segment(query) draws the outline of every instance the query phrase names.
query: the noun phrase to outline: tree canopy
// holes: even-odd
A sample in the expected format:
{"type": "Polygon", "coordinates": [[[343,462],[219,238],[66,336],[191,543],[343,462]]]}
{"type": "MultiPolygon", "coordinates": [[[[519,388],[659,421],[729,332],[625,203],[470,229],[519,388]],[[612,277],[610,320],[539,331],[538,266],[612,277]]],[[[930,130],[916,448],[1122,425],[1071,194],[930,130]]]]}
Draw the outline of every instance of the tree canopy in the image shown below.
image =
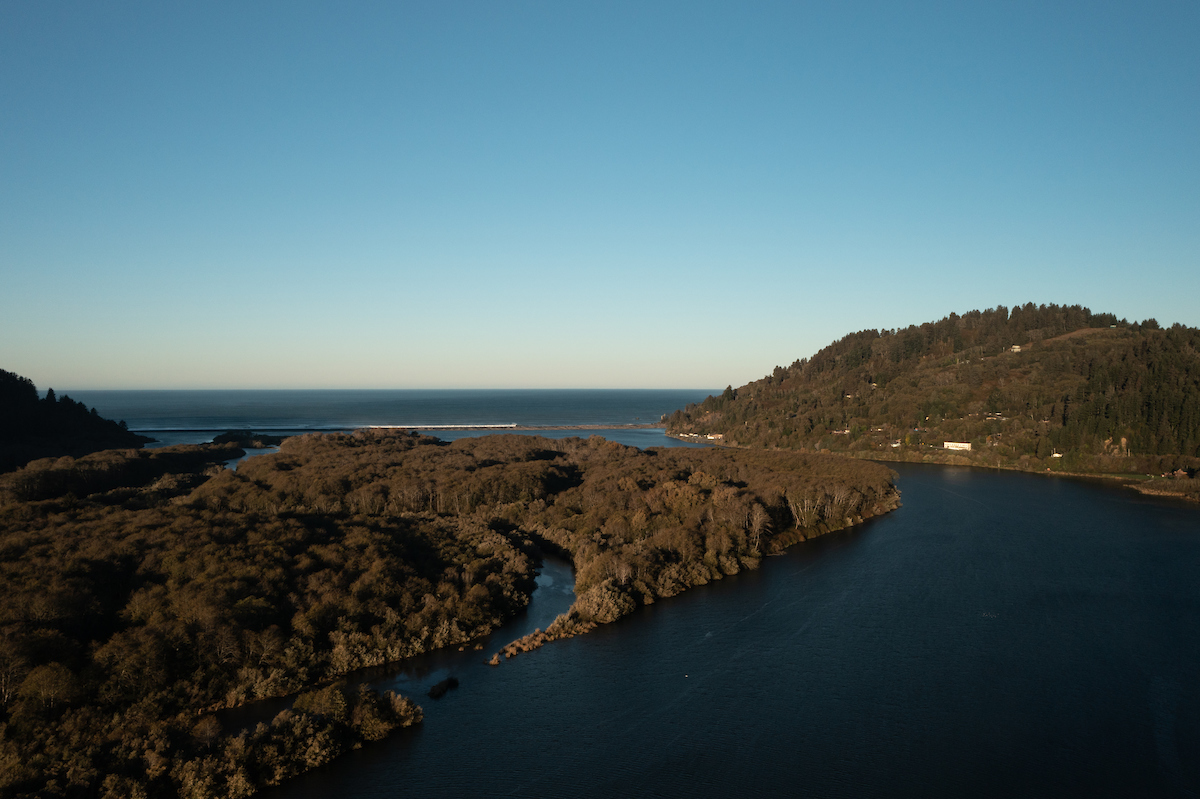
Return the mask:
{"type": "Polygon", "coordinates": [[[403,698],[358,690],[350,678],[357,669],[382,665],[434,648],[461,645],[488,633],[528,604],[540,550],[553,550],[572,558],[577,574],[577,602],[552,628],[557,636],[579,633],[648,603],[758,564],[763,555],[809,536],[846,526],[897,506],[891,471],[880,465],[829,456],[688,449],[642,451],[598,438],[554,440],[512,434],[445,442],[407,432],[364,432],[286,438],[279,452],[245,460],[235,472],[220,465],[241,450],[233,443],[43,459],[0,477],[0,579],[6,587],[0,611],[0,795],[149,796],[247,796],[420,718],[420,710],[403,698]],[[223,729],[216,711],[258,700],[298,694],[291,708],[252,729],[223,729]]]}
{"type": "Polygon", "coordinates": [[[118,447],[140,448],[148,439],[129,432],[123,423],[101,418],[94,408],[90,409],[66,395],[59,398],[51,388],[41,400],[33,381],[0,368],[0,472],[9,471],[37,458],[71,455],[76,457],[100,450],[118,447]]]}
{"type": "Polygon", "coordinates": [[[1200,331],[1177,324],[1164,330],[1153,318],[1137,324],[1078,306],[1028,305],[1008,309],[1002,306],[896,330],[866,330],[847,335],[808,358],[777,368],[768,376],[670,415],[667,430],[674,435],[720,435],[724,445],[840,452],[875,458],[924,459],[943,457],[965,462],[1099,472],[1157,472],[1195,465],[1200,455],[1200,331]],[[972,444],[970,453],[944,453],[946,441],[972,444]]]}

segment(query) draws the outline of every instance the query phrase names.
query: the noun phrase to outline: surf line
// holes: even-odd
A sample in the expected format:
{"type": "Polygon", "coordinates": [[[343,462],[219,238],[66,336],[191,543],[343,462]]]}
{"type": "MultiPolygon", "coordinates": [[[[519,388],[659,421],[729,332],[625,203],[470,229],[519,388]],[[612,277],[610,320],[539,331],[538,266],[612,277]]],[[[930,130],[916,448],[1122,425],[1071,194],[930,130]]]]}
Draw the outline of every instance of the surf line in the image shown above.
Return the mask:
{"type": "Polygon", "coordinates": [[[519,425],[515,424],[423,424],[401,425],[369,425],[368,429],[516,429],[519,425]]]}

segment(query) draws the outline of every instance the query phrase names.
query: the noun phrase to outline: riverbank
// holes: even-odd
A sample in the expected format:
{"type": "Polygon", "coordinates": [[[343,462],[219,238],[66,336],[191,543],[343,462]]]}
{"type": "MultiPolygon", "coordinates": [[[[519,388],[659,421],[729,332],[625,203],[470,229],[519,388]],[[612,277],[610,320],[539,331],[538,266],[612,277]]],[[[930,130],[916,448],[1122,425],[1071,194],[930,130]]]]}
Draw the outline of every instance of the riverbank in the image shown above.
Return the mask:
{"type": "MultiPolygon", "coordinates": [[[[544,631],[540,628],[511,642],[499,650],[487,661],[488,665],[495,666],[522,653],[533,651],[551,642],[575,637],[590,632],[598,627],[599,623],[583,619],[580,611],[573,606],[554,620],[544,631]]],[[[898,490],[893,498],[877,506],[877,511],[853,516],[846,519],[844,524],[827,524],[823,522],[813,527],[795,528],[772,539],[767,555],[779,555],[792,546],[824,535],[849,529],[900,507],[900,498],[898,490]]],[[[753,570],[759,567],[761,561],[746,565],[748,569],[753,570]]]]}
{"type": "Polygon", "coordinates": [[[638,610],[619,622],[511,659],[495,669],[483,665],[485,652],[454,653],[465,663],[429,677],[459,676],[462,687],[426,707],[426,722],[272,792],[269,799],[351,796],[367,799],[453,799],[468,795],[677,797],[788,796],[1004,797],[1045,795],[1176,796],[1200,787],[1200,766],[1187,757],[1200,729],[1200,698],[1192,689],[1200,642],[1188,632],[1200,624],[1195,571],[1200,544],[1195,511],[1174,501],[1141,498],[1107,481],[1037,479],[1017,472],[895,464],[904,507],[843,534],[821,536],[729,578],[638,610]]]}
{"type": "Polygon", "coordinates": [[[1200,480],[1193,478],[1144,474],[1068,470],[1059,468],[1055,460],[1041,459],[1024,464],[1016,463],[991,463],[959,453],[948,454],[938,453],[919,454],[914,453],[906,457],[885,453],[856,454],[847,452],[854,457],[861,457],[882,462],[927,463],[942,465],[955,465],[1032,474],[1051,475],[1112,481],[1145,495],[1176,498],[1191,502],[1200,503],[1200,480]]]}
{"type": "MultiPolygon", "coordinates": [[[[763,505],[751,506],[742,516],[753,545],[738,558],[714,559],[711,551],[693,550],[692,558],[680,558],[676,575],[666,584],[654,585],[651,573],[643,573],[639,582],[637,570],[657,568],[637,561],[644,556],[641,552],[626,553],[620,544],[615,552],[589,546],[590,542],[543,526],[529,531],[536,540],[548,541],[573,556],[577,574],[600,573],[621,578],[615,582],[612,577],[589,589],[577,592],[576,603],[544,630],[538,629],[495,652],[488,663],[494,666],[523,652],[532,651],[548,643],[585,634],[638,608],[743,570],[757,570],[763,556],[778,555],[798,543],[856,526],[901,507],[900,494],[892,483],[893,471],[872,475],[859,474],[857,483],[835,475],[856,462],[835,456],[788,453],[758,453],[727,457],[729,449],[688,450],[692,462],[686,467],[691,473],[687,484],[715,489],[722,479],[713,475],[737,474],[740,479],[760,467],[807,470],[816,483],[793,485],[790,492],[785,488],[779,492],[779,512],[768,514],[763,505]],[[883,477],[883,487],[868,484],[883,477]]],[[[716,507],[728,501],[717,496],[716,507]]]]}
{"type": "MultiPolygon", "coordinates": [[[[1175,475],[1104,471],[1090,471],[1062,468],[1062,459],[1056,458],[1039,459],[1025,456],[1024,461],[1004,462],[968,451],[926,451],[918,452],[862,450],[830,453],[857,459],[886,463],[919,463],[952,466],[965,466],[984,469],[1096,479],[1113,481],[1145,495],[1174,498],[1200,504],[1200,479],[1175,475]]],[[[711,446],[728,449],[753,449],[717,439],[705,441],[711,446]]],[[[665,436],[687,443],[696,440],[698,436],[666,432],[665,436]]],[[[1174,458],[1190,465],[1194,471],[1200,464],[1200,459],[1174,458]]]]}
{"type": "Polygon", "coordinates": [[[637,423],[631,424],[586,424],[564,425],[527,425],[515,424],[431,424],[409,425],[371,425],[359,429],[378,430],[450,431],[476,430],[481,431],[506,432],[553,431],[570,430],[632,430],[661,428],[662,424],[637,423]]]}

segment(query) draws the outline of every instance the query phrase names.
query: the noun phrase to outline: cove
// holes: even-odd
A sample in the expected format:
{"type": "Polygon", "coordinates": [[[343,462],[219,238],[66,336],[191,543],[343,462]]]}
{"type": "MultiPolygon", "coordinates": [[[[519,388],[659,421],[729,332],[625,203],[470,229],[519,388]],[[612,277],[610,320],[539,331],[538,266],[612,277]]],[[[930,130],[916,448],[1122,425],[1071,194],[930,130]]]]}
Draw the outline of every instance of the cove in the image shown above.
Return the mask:
{"type": "MultiPolygon", "coordinates": [[[[1200,790],[1200,514],[1194,506],[1146,497],[1098,482],[964,468],[896,464],[904,507],[855,529],[802,544],[750,571],[689,591],[599,629],[461,676],[461,686],[437,702],[409,689],[427,711],[424,723],[263,795],[284,797],[633,796],[964,796],[1189,796],[1200,790]]],[[[451,672],[438,666],[413,679],[418,688],[451,672]]]]}

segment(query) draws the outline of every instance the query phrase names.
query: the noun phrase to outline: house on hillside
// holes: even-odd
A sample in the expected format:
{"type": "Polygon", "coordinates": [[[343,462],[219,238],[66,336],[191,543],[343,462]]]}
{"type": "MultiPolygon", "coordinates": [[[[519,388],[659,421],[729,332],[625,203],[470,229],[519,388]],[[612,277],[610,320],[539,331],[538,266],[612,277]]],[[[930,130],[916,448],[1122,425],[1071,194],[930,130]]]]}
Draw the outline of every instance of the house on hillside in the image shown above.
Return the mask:
{"type": "Polygon", "coordinates": [[[964,451],[970,451],[972,447],[971,443],[967,442],[947,442],[949,441],[943,443],[943,448],[947,450],[964,451]]]}

